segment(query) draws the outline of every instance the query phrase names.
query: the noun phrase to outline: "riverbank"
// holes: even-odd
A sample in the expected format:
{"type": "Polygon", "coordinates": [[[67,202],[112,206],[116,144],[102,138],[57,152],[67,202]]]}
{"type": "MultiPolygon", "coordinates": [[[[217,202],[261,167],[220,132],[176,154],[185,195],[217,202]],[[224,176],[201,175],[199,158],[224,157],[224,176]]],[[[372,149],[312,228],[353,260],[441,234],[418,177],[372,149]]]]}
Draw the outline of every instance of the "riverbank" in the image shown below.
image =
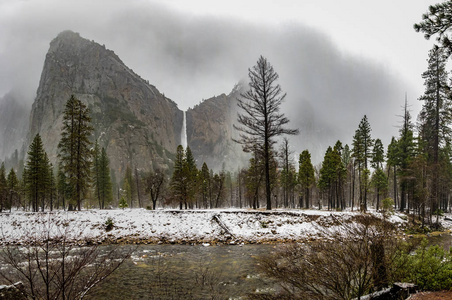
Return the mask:
{"type": "MultiPolygon", "coordinates": [[[[11,213],[0,213],[0,228],[1,244],[18,244],[32,242],[43,238],[42,233],[48,233],[50,238],[58,237],[64,234],[68,242],[81,243],[130,243],[153,244],[157,243],[174,244],[208,244],[223,243],[230,244],[253,243],[274,243],[315,239],[322,230],[340,230],[340,224],[354,222],[361,214],[357,212],[342,212],[319,210],[281,210],[265,211],[240,209],[212,210],[162,210],[152,211],[142,209],[92,210],[67,212],[60,211],[37,213],[15,211],[11,213]],[[111,230],[107,231],[106,221],[111,220],[111,230]]],[[[399,228],[405,228],[408,219],[402,214],[396,213],[389,216],[388,220],[393,223],[399,228]]],[[[444,228],[452,228],[452,221],[445,221],[442,217],[444,228]]],[[[370,212],[374,216],[383,218],[382,213],[370,212]]]]}

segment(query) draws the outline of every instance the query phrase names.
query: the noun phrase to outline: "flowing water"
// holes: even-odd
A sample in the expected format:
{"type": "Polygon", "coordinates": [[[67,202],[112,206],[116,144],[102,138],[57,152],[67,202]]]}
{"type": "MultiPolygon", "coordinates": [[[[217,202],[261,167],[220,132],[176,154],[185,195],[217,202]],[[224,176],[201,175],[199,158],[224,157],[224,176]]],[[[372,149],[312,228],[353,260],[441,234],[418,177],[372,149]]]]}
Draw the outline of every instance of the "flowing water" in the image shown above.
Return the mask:
{"type": "Polygon", "coordinates": [[[260,277],[255,257],[273,251],[275,246],[271,245],[215,246],[163,245],[144,245],[138,247],[131,259],[127,261],[121,268],[114,273],[91,294],[87,299],[238,299],[257,290],[268,289],[272,287],[260,277]]]}

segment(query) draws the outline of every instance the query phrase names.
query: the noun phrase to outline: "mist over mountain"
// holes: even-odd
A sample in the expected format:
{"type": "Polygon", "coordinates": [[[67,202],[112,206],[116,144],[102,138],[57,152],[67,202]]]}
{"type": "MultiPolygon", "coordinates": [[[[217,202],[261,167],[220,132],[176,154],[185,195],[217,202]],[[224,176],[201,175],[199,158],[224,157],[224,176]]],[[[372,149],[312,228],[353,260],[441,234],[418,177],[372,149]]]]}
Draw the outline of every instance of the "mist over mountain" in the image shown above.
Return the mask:
{"type": "Polygon", "coordinates": [[[48,7],[25,3],[21,18],[0,20],[0,25],[12,28],[0,36],[0,45],[4,45],[0,62],[3,67],[0,71],[0,91],[8,91],[14,85],[35,96],[49,42],[63,29],[69,28],[113,50],[128,67],[155,86],[167,97],[175,101],[181,109],[185,110],[198,104],[201,100],[228,93],[237,82],[247,78],[247,69],[253,66],[260,55],[266,57],[280,76],[279,83],[287,95],[283,110],[291,121],[290,127],[300,127],[300,136],[290,138],[293,150],[299,153],[305,148],[311,151],[316,162],[322,159],[327,146],[339,139],[349,144],[362,116],[367,113],[375,137],[380,137],[386,146],[392,135],[397,135],[398,118],[406,91],[415,116],[419,86],[414,88],[395,70],[394,66],[362,54],[351,54],[342,48],[327,33],[303,24],[303,20],[276,24],[260,24],[250,21],[226,17],[190,15],[181,10],[173,10],[163,5],[134,2],[124,6],[122,2],[108,2],[109,12],[104,14],[105,3],[89,4],[90,9],[82,9],[79,2],[60,4],[52,0],[52,5],[59,14],[50,13],[48,7]],[[81,13],[83,17],[73,18],[81,13]]]}
{"type": "MultiPolygon", "coordinates": [[[[182,113],[177,104],[190,102],[189,98],[199,86],[222,84],[229,86],[215,96],[209,95],[205,101],[198,99],[187,113],[188,139],[199,165],[208,160],[210,167],[220,168],[229,158],[237,162],[240,148],[229,140],[235,134],[232,125],[237,119],[236,102],[239,92],[226,94],[235,84],[247,76],[247,69],[252,67],[261,53],[267,58],[280,76],[278,83],[287,94],[282,110],[290,120],[289,127],[300,129],[300,134],[289,139],[295,156],[305,149],[310,149],[314,163],[321,162],[326,148],[339,140],[349,144],[362,116],[366,113],[373,128],[373,136],[381,138],[386,146],[392,135],[397,134],[397,117],[404,98],[401,80],[390,70],[363,59],[350,56],[338,50],[326,36],[314,30],[289,25],[280,31],[252,27],[243,29],[237,24],[210,27],[212,20],[203,19],[186,25],[192,29],[183,38],[180,32],[183,22],[173,21],[166,31],[172,42],[164,46],[166,37],[162,34],[125,37],[124,43],[118,44],[116,39],[111,40],[139,71],[132,71],[112,50],[69,31],[60,34],[53,40],[47,53],[30,119],[28,142],[37,132],[41,133],[52,161],[56,161],[56,146],[58,142],[63,106],[72,93],[90,106],[96,131],[95,138],[107,148],[116,169],[122,170],[128,165],[136,165],[143,160],[147,162],[145,169],[154,165],[168,167],[179,141],[182,124],[182,113]],[[156,46],[145,61],[138,62],[151,44],[156,46]],[[124,45],[139,54],[132,57],[125,50],[124,45]],[[146,79],[151,78],[151,84],[136,73],[147,73],[146,79]],[[176,78],[184,78],[192,83],[177,83],[176,78]],[[175,101],[169,100],[168,95],[179,95],[175,101]],[[204,35],[195,35],[202,26],[204,35]],[[174,74],[173,80],[166,80],[169,74],[174,74]],[[161,92],[154,87],[157,81],[161,92]]],[[[246,83],[241,89],[247,89],[246,83]]]]}
{"type": "Polygon", "coordinates": [[[0,160],[1,160],[12,155],[16,151],[21,152],[23,146],[27,135],[30,110],[29,106],[25,104],[20,93],[16,91],[12,91],[0,98],[0,160]]]}

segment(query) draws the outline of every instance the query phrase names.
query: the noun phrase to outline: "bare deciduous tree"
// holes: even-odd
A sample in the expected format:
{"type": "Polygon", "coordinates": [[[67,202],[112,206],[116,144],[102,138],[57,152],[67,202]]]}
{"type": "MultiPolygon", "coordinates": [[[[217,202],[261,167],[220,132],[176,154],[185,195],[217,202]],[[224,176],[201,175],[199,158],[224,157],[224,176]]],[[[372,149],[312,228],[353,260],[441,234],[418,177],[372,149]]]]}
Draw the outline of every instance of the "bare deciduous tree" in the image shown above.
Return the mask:
{"type": "Polygon", "coordinates": [[[132,253],[132,249],[122,253],[117,246],[110,246],[100,247],[96,245],[82,246],[71,244],[68,240],[68,225],[63,232],[57,235],[52,234],[51,228],[45,227],[37,234],[32,235],[32,240],[25,246],[17,246],[7,245],[0,252],[0,277],[5,283],[12,284],[20,281],[24,284],[21,292],[25,299],[82,299],[96,286],[116,270],[132,253]]]}
{"type": "Polygon", "coordinates": [[[235,141],[243,145],[243,150],[247,152],[259,152],[264,159],[265,167],[266,190],[267,210],[271,210],[271,189],[270,168],[272,147],[276,143],[275,137],[285,134],[292,135],[298,134],[298,130],[288,129],[284,127],[289,121],[280,111],[280,107],[286,95],[282,90],[279,84],[275,84],[279,76],[274,70],[270,63],[261,55],[255,66],[251,69],[249,69],[250,89],[238,98],[238,106],[245,112],[238,115],[238,121],[241,126],[234,126],[235,129],[241,132],[238,139],[235,141]]]}

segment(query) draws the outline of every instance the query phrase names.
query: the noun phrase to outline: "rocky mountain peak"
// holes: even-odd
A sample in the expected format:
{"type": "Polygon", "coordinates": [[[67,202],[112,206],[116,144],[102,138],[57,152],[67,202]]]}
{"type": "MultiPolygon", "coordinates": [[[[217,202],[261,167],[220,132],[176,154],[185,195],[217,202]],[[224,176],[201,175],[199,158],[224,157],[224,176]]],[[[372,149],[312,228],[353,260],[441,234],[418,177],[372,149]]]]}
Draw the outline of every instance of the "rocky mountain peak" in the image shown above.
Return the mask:
{"type": "Polygon", "coordinates": [[[73,94],[90,108],[93,125],[96,129],[95,137],[102,146],[106,148],[112,162],[112,168],[122,172],[126,166],[148,169],[156,166],[166,168],[171,164],[170,158],[180,141],[180,133],[182,125],[182,113],[174,102],[166,98],[153,86],[136,74],[122,62],[116,54],[95,42],[83,38],[77,33],[70,31],[63,31],[51,42],[44,64],[36,99],[32,107],[28,140],[30,142],[36,134],[40,133],[51,161],[55,163],[57,158],[57,147],[60,137],[62,122],[62,112],[67,101],[73,94]]]}

